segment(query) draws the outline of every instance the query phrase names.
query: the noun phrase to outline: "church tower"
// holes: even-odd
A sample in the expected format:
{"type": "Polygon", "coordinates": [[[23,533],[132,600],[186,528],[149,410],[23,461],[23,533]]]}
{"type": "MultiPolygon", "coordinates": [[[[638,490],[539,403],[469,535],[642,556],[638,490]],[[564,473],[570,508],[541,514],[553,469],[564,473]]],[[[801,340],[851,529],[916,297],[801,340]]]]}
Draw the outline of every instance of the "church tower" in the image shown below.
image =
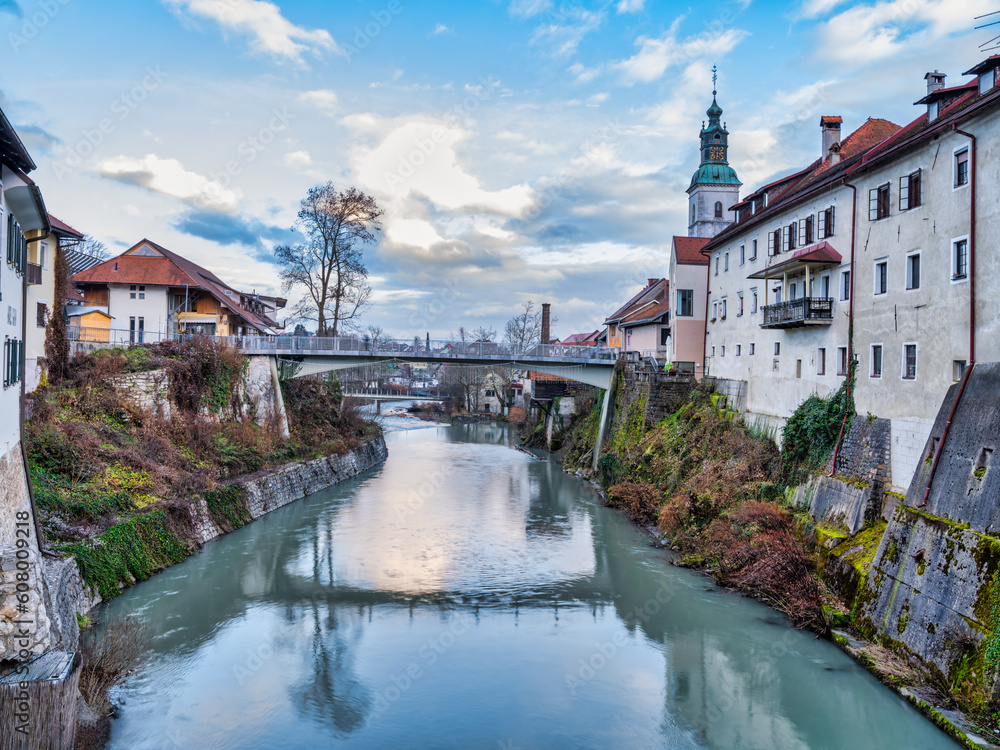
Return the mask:
{"type": "Polygon", "coordinates": [[[689,237],[714,237],[736,219],[730,209],[739,199],[740,182],[735,171],[728,163],[728,132],[721,120],[723,111],[716,101],[717,68],[713,65],[713,102],[707,111],[708,125],[704,124],[700,134],[701,146],[701,165],[694,175],[687,191],[689,195],[689,237]]]}

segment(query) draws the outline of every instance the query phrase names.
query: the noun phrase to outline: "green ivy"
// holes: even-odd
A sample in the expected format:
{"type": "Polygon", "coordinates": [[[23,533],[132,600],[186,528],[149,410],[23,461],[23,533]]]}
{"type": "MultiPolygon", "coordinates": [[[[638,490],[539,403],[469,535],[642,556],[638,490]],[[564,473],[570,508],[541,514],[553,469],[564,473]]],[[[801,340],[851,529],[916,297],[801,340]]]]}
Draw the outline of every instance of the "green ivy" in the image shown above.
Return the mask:
{"type": "Polygon", "coordinates": [[[818,466],[823,465],[836,444],[845,418],[855,415],[853,387],[857,365],[855,360],[851,363],[849,375],[838,391],[828,399],[812,396],[802,403],[796,410],[786,424],[783,432],[782,455],[787,466],[802,464],[818,466]]]}
{"type": "Polygon", "coordinates": [[[214,492],[208,492],[204,495],[211,518],[219,528],[226,532],[232,531],[245,525],[253,520],[247,505],[247,490],[244,486],[229,484],[214,492]]]}

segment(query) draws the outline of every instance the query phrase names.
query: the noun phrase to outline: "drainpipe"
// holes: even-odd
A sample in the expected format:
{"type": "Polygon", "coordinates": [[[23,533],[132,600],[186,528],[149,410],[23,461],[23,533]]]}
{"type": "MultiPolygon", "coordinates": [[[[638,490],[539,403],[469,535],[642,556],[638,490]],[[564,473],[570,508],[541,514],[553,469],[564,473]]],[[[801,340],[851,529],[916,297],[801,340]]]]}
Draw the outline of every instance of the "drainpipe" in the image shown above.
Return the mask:
{"type": "Polygon", "coordinates": [[[975,365],[976,325],[975,292],[976,202],[976,149],[977,143],[975,135],[958,129],[956,124],[951,126],[953,131],[970,139],[970,219],[969,264],[970,300],[969,360],[938,444],[923,497],[917,507],[926,506],[939,463],[957,409],[963,395],[972,370],[975,365]]]}
{"type": "Polygon", "coordinates": [[[706,271],[706,288],[705,315],[704,319],[706,331],[705,329],[703,348],[703,366],[702,377],[706,377],[707,370],[708,344],[708,313],[710,305],[710,291],[709,287],[711,275],[711,257],[710,253],[705,253],[703,249],[698,252],[707,258],[709,262],[706,271]]]}
{"type": "MultiPolygon", "coordinates": [[[[854,305],[856,276],[855,269],[855,251],[857,200],[857,189],[855,185],[847,183],[845,178],[841,180],[842,185],[852,189],[852,215],[850,253],[850,264],[849,335],[847,365],[847,404],[849,405],[852,396],[854,353],[853,341],[854,337],[854,305]]],[[[845,407],[845,413],[835,447],[831,469],[831,477],[835,474],[836,464],[843,438],[849,412],[845,407]]]]}

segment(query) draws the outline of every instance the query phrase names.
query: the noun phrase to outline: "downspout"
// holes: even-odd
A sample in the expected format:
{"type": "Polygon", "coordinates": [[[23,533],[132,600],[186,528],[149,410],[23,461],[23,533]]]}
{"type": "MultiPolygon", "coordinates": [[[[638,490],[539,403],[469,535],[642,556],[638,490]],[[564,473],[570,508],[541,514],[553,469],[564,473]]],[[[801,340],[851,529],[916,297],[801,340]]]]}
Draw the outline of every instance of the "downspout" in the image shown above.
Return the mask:
{"type": "Polygon", "coordinates": [[[705,313],[704,319],[705,325],[705,330],[703,346],[703,365],[702,378],[706,377],[707,368],[708,346],[708,313],[710,305],[710,291],[709,287],[711,275],[711,257],[710,253],[706,254],[703,250],[699,250],[699,254],[701,254],[709,260],[706,270],[706,290],[705,313]]]}
{"type": "Polygon", "coordinates": [[[852,189],[852,216],[849,270],[850,270],[849,326],[847,368],[847,403],[845,407],[845,413],[835,446],[831,468],[831,476],[835,476],[836,464],[849,414],[849,407],[852,397],[852,390],[855,373],[854,368],[854,306],[856,275],[855,268],[857,189],[855,185],[847,183],[846,176],[842,179],[841,184],[852,189]]]}
{"type": "Polygon", "coordinates": [[[935,453],[923,498],[917,507],[922,507],[926,505],[950,428],[964,393],[971,372],[975,365],[976,323],[975,294],[976,201],[976,137],[972,134],[958,129],[957,125],[952,125],[953,131],[970,139],[970,220],[969,265],[970,300],[969,359],[955,399],[951,408],[935,453]]]}

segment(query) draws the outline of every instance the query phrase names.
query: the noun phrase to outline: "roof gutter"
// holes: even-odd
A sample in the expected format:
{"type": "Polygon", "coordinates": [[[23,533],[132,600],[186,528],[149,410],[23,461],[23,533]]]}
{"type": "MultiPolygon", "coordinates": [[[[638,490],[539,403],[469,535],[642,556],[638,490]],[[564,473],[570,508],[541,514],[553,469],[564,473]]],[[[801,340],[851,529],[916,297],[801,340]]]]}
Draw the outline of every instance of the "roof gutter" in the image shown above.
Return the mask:
{"type": "Polygon", "coordinates": [[[965,369],[958,392],[951,408],[935,453],[922,500],[917,507],[924,507],[928,500],[948,435],[956,413],[965,391],[971,372],[975,365],[976,346],[975,269],[976,218],[976,148],[977,144],[976,135],[958,129],[957,124],[952,124],[952,131],[970,139],[969,159],[970,167],[970,225],[969,258],[970,309],[969,338],[969,360],[965,369]]]}

